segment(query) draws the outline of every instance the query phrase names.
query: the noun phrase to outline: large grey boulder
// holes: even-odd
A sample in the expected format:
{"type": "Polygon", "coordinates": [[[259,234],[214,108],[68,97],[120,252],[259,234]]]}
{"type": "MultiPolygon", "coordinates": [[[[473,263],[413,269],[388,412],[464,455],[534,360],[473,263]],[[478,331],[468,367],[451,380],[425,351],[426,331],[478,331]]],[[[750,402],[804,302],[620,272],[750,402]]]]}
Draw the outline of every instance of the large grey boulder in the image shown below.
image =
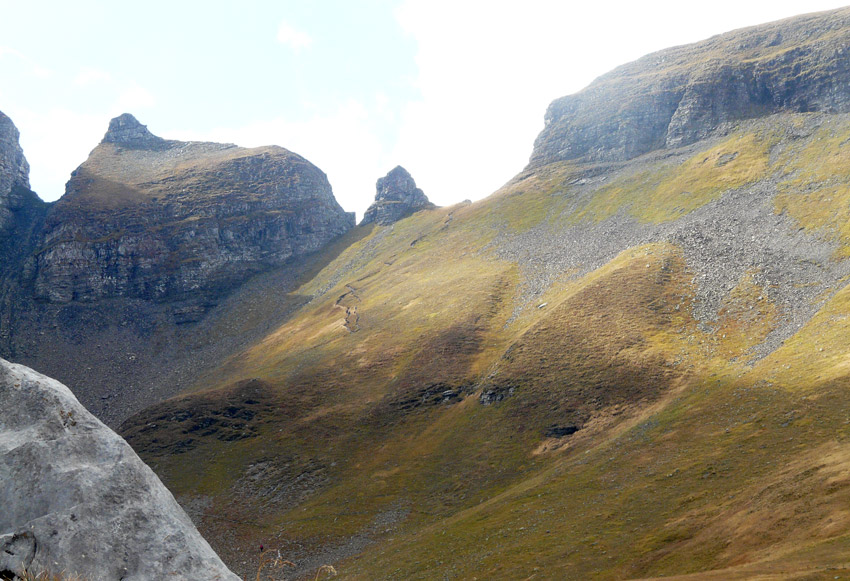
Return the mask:
{"type": "Polygon", "coordinates": [[[126,442],[88,412],[67,387],[28,368],[0,359],[0,478],[0,575],[21,574],[24,568],[32,572],[50,571],[78,575],[85,580],[239,580],[220,560],[152,470],[144,464],[126,442]]]}

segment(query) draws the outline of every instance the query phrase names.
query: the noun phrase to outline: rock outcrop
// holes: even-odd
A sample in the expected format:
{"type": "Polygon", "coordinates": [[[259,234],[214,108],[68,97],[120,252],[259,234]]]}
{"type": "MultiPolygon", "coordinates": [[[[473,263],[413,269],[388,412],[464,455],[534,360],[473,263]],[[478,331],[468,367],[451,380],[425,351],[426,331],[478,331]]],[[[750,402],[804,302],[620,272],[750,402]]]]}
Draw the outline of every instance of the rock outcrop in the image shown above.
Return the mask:
{"type": "Polygon", "coordinates": [[[325,174],[303,157],[279,147],[241,148],[231,144],[174,141],[157,137],[133,117],[125,114],[111,121],[103,140],[71,177],[62,200],[47,205],[28,189],[27,166],[17,141],[18,132],[6,116],[0,116],[0,346],[0,356],[31,366],[72,387],[85,406],[105,422],[116,425],[129,413],[180,392],[192,376],[187,370],[201,366],[192,358],[218,360],[252,339],[257,328],[244,319],[215,328],[212,312],[235,293],[252,274],[268,275],[281,283],[273,291],[283,296],[292,291],[296,275],[313,257],[307,256],[354,226],[354,214],[344,212],[335,199],[325,174]]]}
{"type": "Polygon", "coordinates": [[[850,9],[845,8],[829,12],[804,16],[718,35],[701,42],[653,53],[602,76],[581,92],[555,100],[546,111],[544,129],[536,140],[529,164],[532,168],[563,160],[592,161],[623,161],[657,149],[694,143],[730,122],[781,112],[850,112],[850,9]]]}
{"type": "Polygon", "coordinates": [[[65,386],[28,368],[0,359],[0,400],[4,412],[0,418],[0,546],[0,576],[44,571],[73,573],[85,579],[146,580],[154,579],[217,580],[237,581],[237,577],[227,569],[155,474],[141,461],[126,442],[90,414],[65,386]]]}
{"type": "Polygon", "coordinates": [[[365,213],[361,224],[377,223],[383,225],[388,225],[401,219],[420,209],[433,208],[434,206],[417,186],[410,174],[402,166],[397,166],[384,177],[377,180],[375,200],[365,213]]]}
{"type": "Polygon", "coordinates": [[[131,114],[125,113],[111,120],[107,131],[101,143],[115,143],[120,144],[124,147],[131,147],[136,146],[141,147],[154,148],[158,146],[168,146],[169,142],[161,138],[154,135],[131,114]]]}
{"type": "Polygon", "coordinates": [[[316,250],[354,225],[353,215],[339,207],[324,173],[299,155],[279,147],[242,148],[229,144],[172,141],[154,136],[132,116],[126,114],[112,120],[103,141],[91,153],[89,159],[73,173],[62,199],[52,208],[46,220],[42,244],[36,260],[35,295],[40,300],[61,303],[119,297],[165,300],[190,299],[199,304],[213,300],[249,276],[316,250]]]}
{"type": "Polygon", "coordinates": [[[10,118],[0,111],[0,235],[10,230],[14,221],[13,212],[25,203],[24,192],[29,190],[29,167],[19,143],[19,132],[10,118]]]}

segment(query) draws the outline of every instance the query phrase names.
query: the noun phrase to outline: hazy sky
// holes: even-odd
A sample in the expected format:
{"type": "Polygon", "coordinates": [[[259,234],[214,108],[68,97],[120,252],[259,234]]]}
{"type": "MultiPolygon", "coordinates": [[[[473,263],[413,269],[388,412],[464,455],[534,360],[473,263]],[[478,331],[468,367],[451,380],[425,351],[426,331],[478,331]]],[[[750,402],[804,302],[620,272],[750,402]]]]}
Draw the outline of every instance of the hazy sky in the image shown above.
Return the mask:
{"type": "Polygon", "coordinates": [[[245,146],[278,144],[305,156],[327,173],[338,200],[346,210],[362,213],[374,197],[375,180],[397,165],[404,165],[432,201],[442,205],[489,195],[525,166],[549,101],[578,90],[607,70],[651,51],[698,40],[732,29],[803,13],[842,6],[841,2],[798,0],[685,2],[677,1],[433,0],[170,1],[147,0],[143,2],[0,0],[3,28],[0,43],[0,110],[11,117],[22,133],[21,141],[31,166],[31,185],[46,201],[60,197],[70,173],[101,139],[111,117],[130,111],[154,133],[165,138],[230,142],[245,146]]]}

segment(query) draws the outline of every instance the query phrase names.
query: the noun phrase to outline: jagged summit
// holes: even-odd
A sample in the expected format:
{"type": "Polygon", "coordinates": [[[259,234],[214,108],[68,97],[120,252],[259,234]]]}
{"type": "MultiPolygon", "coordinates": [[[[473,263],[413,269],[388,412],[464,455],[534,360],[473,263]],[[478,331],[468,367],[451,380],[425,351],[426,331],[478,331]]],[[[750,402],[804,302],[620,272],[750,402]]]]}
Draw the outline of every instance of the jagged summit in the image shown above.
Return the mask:
{"type": "Polygon", "coordinates": [[[374,222],[383,225],[390,224],[418,210],[425,208],[433,208],[434,204],[430,202],[421,189],[417,188],[414,180],[407,170],[401,166],[397,166],[385,176],[377,181],[375,201],[365,212],[361,225],[374,222]]]}
{"type": "Polygon", "coordinates": [[[141,124],[132,114],[124,113],[110,121],[108,129],[101,143],[115,143],[125,145],[158,145],[165,144],[167,141],[154,135],[148,130],[146,125],[141,124]]]}
{"type": "Polygon", "coordinates": [[[727,123],[783,112],[850,112],[850,7],[798,17],[718,35],[697,43],[671,48],[650,54],[601,76],[581,92],[556,99],[545,114],[545,127],[536,140],[529,166],[535,167],[566,160],[589,161],[623,161],[657,149],[691,144],[706,137],[727,123]]]}
{"type": "Polygon", "coordinates": [[[325,243],[354,226],[354,219],[338,205],[324,172],[299,155],[277,146],[243,148],[230,144],[166,140],[156,136],[129,113],[113,119],[103,140],[73,173],[64,194],[51,211],[43,232],[46,251],[37,255],[36,293],[51,301],[92,300],[116,296],[158,300],[179,295],[195,299],[206,290],[218,295],[253,273],[321,248],[325,243]],[[86,258],[71,259],[72,254],[86,258]]]}

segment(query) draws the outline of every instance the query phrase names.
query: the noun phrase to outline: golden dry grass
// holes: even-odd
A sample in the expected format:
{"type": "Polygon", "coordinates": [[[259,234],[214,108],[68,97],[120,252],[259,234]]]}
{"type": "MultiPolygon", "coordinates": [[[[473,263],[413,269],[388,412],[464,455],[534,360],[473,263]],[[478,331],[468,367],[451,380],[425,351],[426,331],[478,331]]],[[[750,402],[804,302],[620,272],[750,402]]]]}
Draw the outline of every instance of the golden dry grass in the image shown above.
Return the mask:
{"type": "MultiPolygon", "coordinates": [[[[746,129],[672,167],[661,164],[574,200],[570,184],[578,170],[566,163],[516,180],[486,202],[419,213],[393,226],[363,232],[327,266],[312,274],[292,298],[314,297],[257,345],[224,364],[195,395],[169,402],[140,420],[129,436],[177,494],[212,498],[204,532],[226,533],[248,547],[257,534],[278,539],[282,546],[333,547],[358,534],[378,541],[340,567],[342,578],[533,578],[550,579],[705,578],[819,579],[850,562],[850,454],[847,449],[850,375],[846,352],[850,315],[850,290],[825,295],[821,312],[772,355],[756,362],[754,350],[777,325],[783,312],[757,283],[759,271],[748,271],[724,298],[716,323],[700,326],[692,317],[693,275],[674,244],[650,244],[625,250],[609,264],[581,276],[567,272],[539,298],[546,308],[527,308],[512,320],[522,279],[518,266],[487,253],[487,245],[498,235],[571,220],[598,220],[624,209],[645,221],[666,221],[767,175],[779,175],[799,151],[773,152],[782,135],[746,129]],[[216,408],[257,411],[241,428],[252,436],[228,441],[234,424],[206,423],[216,408]],[[186,412],[195,418],[145,433],[147,424],[186,412]],[[293,488],[300,475],[315,479],[296,496],[276,496],[270,491],[293,488]],[[233,388],[247,378],[257,378],[263,398],[233,388]],[[479,398],[487,389],[507,396],[493,405],[480,405],[479,398]],[[244,474],[260,465],[269,467],[248,490],[244,474]],[[551,427],[580,427],[568,438],[550,434],[551,427]],[[357,307],[357,331],[346,325],[346,312],[357,307]],[[183,452],[172,447],[189,437],[193,447],[183,452]]],[[[838,171],[838,161],[821,171],[838,171]]]]}

